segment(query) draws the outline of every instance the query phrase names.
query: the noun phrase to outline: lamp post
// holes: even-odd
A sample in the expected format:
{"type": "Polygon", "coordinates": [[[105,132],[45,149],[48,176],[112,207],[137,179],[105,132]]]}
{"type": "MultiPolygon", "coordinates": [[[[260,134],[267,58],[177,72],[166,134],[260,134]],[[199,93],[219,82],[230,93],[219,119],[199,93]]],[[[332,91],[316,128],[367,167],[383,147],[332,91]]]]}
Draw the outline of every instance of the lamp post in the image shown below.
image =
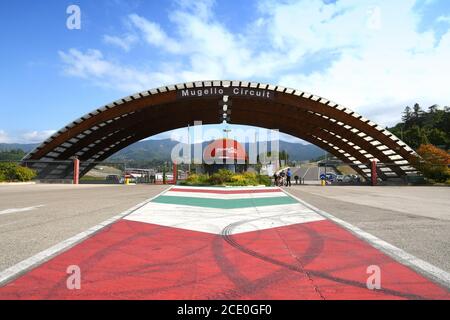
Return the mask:
{"type": "Polygon", "coordinates": [[[188,175],[190,175],[191,169],[191,161],[192,157],[191,153],[192,149],[191,151],[190,136],[190,124],[188,124],[188,143],[189,151],[188,168],[188,175]]]}
{"type": "Polygon", "coordinates": [[[228,133],[231,132],[231,129],[223,129],[224,134],[225,132],[226,138],[227,140],[228,138],[228,133]]]}

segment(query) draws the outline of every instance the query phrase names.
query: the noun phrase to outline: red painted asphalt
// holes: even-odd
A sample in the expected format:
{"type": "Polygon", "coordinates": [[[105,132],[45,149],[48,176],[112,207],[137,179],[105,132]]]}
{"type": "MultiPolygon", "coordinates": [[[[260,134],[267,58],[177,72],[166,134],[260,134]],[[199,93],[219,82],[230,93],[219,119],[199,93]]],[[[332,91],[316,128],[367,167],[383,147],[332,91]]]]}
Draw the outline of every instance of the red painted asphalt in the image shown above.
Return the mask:
{"type": "Polygon", "coordinates": [[[329,220],[306,223],[231,235],[229,228],[225,228],[223,234],[217,235],[125,220],[121,220],[88,239],[6,285],[0,289],[0,299],[450,299],[449,292],[387,256],[329,220]],[[78,265],[81,270],[81,290],[69,290],[66,286],[66,270],[69,265],[78,265]],[[367,270],[368,265],[378,265],[381,269],[381,290],[370,290],[366,288],[367,270]]]}

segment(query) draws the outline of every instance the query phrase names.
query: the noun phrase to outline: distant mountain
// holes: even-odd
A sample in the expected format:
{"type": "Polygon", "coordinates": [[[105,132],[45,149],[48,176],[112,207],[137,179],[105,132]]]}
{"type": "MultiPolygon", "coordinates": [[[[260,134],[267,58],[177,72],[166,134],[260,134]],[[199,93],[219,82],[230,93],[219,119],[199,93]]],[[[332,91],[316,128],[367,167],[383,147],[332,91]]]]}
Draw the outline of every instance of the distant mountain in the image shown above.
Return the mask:
{"type": "MultiPolygon", "coordinates": [[[[111,156],[108,160],[113,161],[124,161],[128,160],[147,161],[161,161],[170,160],[171,149],[179,142],[168,139],[164,139],[160,140],[146,140],[135,143],[119,151],[115,154],[111,156]]],[[[324,154],[323,150],[311,144],[305,145],[298,143],[293,143],[281,140],[279,141],[279,151],[285,150],[289,155],[289,159],[300,161],[314,159],[319,157],[324,154]]],[[[27,153],[29,152],[39,145],[38,143],[30,144],[21,144],[15,143],[11,144],[5,143],[0,143],[0,151],[6,151],[20,149],[27,153]]],[[[248,152],[249,149],[249,144],[247,143],[243,145],[248,152]]],[[[212,141],[203,142],[203,148],[211,142],[212,141]]],[[[270,150],[270,144],[268,144],[269,152],[270,150]]]]}
{"type": "MultiPolygon", "coordinates": [[[[161,140],[146,140],[138,142],[121,150],[109,158],[109,160],[116,160],[120,161],[131,160],[145,160],[149,161],[154,160],[170,160],[171,149],[179,142],[168,139],[163,139],[161,140]]],[[[281,140],[279,141],[279,151],[285,150],[289,155],[289,159],[300,161],[314,159],[319,157],[324,154],[323,150],[311,144],[305,145],[298,143],[293,143],[281,140]]],[[[202,142],[203,148],[211,142],[211,141],[202,142]]],[[[245,142],[244,146],[247,151],[249,150],[249,144],[245,142]]],[[[268,144],[268,149],[270,152],[270,144],[268,144]]]]}
{"type": "Polygon", "coordinates": [[[39,145],[40,143],[21,144],[19,143],[0,143],[0,151],[4,151],[17,150],[17,149],[22,150],[26,153],[30,152],[31,151],[39,145]]]}

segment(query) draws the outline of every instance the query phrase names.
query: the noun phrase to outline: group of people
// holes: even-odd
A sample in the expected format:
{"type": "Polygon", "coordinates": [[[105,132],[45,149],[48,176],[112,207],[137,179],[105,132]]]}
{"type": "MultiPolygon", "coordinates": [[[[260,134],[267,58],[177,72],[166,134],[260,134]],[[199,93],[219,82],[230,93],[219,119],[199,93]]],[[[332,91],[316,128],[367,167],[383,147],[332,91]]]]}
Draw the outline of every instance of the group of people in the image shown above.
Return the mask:
{"type": "MultiPolygon", "coordinates": [[[[289,167],[286,171],[284,170],[280,171],[277,175],[276,171],[273,176],[274,178],[274,182],[275,186],[291,186],[292,171],[289,167]]],[[[298,178],[299,177],[296,177],[296,181],[298,178]]]]}

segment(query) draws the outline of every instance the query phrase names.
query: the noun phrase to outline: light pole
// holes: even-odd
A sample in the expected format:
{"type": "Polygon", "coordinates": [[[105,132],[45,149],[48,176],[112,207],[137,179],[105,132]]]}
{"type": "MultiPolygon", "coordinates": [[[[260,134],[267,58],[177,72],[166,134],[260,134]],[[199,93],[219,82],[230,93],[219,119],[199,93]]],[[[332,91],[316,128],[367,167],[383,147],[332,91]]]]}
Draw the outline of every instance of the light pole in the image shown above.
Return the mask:
{"type": "Polygon", "coordinates": [[[224,134],[225,132],[226,138],[227,140],[228,138],[228,133],[231,132],[231,129],[223,129],[224,134]]]}
{"type": "Polygon", "coordinates": [[[190,125],[188,122],[188,143],[189,151],[188,168],[188,175],[190,175],[191,169],[191,161],[192,157],[191,153],[192,149],[191,151],[190,136],[190,125]]]}

